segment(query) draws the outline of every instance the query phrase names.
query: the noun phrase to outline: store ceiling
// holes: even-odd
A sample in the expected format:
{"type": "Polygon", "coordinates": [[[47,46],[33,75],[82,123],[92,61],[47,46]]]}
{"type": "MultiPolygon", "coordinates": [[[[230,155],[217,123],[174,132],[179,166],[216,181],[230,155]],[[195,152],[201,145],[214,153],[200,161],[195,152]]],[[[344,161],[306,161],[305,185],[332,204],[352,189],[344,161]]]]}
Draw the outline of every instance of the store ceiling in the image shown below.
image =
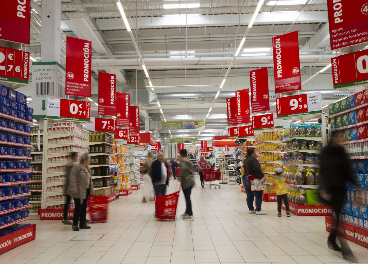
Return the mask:
{"type": "MultiPolygon", "coordinates": [[[[130,23],[132,31],[148,70],[159,101],[167,121],[204,120],[224,76],[257,5],[258,0],[196,0],[180,1],[138,0],[136,1],[121,1],[130,23]]],[[[212,134],[220,135],[226,131],[226,117],[225,98],[232,95],[235,90],[249,88],[249,71],[261,67],[269,67],[269,93],[274,94],[272,48],[272,37],[294,31],[299,31],[299,35],[302,81],[306,80],[329,64],[331,57],[336,56],[329,48],[328,20],[326,0],[266,0],[248,36],[241,54],[236,60],[218,99],[214,105],[211,113],[206,121],[208,129],[198,136],[198,131],[171,131],[172,137],[195,136],[201,139],[207,138],[212,134]]],[[[118,91],[130,91],[137,86],[138,91],[137,100],[140,107],[152,120],[151,128],[161,129],[157,120],[163,120],[156,100],[143,100],[144,94],[151,90],[147,79],[144,74],[131,38],[126,29],[116,5],[116,1],[108,0],[62,0],[62,46],[65,47],[65,36],[72,36],[92,40],[93,48],[93,70],[96,74],[100,70],[117,74],[118,84],[118,91]]],[[[303,91],[326,91],[323,95],[323,106],[341,98],[342,94],[333,94],[330,68],[302,86],[303,91]]],[[[32,18],[32,37],[30,49],[33,57],[40,57],[41,0],[34,0],[32,18]]],[[[92,96],[97,98],[97,82],[93,83],[92,96]]],[[[161,138],[170,138],[168,131],[161,131],[161,138]]],[[[62,49],[61,61],[65,64],[65,49],[62,49]]],[[[275,98],[271,97],[271,106],[273,105],[275,98]]],[[[144,120],[141,115],[142,130],[144,120]]],[[[92,109],[96,114],[98,109],[92,109]]]]}

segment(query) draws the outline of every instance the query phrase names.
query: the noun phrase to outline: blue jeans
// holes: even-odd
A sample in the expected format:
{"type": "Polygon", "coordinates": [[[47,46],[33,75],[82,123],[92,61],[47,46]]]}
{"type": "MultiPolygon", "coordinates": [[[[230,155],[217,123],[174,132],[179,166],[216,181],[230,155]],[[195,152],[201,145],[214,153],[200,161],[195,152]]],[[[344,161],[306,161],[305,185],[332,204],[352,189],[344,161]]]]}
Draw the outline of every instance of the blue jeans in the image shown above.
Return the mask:
{"type": "Polygon", "coordinates": [[[263,195],[263,191],[261,192],[252,192],[250,188],[248,180],[248,176],[243,176],[243,185],[244,185],[247,196],[247,204],[250,211],[253,211],[254,209],[254,204],[253,206],[254,201],[254,197],[255,199],[256,211],[261,211],[262,201],[263,195]]]}
{"type": "Polygon", "coordinates": [[[154,191],[156,196],[159,196],[166,195],[166,186],[165,184],[162,184],[158,185],[153,185],[154,191]]]}

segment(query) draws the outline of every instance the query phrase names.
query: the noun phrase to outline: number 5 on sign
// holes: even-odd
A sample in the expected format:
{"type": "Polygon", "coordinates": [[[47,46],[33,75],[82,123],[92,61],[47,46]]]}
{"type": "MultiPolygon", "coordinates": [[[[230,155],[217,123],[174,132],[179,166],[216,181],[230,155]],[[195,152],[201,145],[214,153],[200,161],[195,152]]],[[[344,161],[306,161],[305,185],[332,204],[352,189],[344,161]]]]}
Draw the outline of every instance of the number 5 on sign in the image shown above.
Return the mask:
{"type": "Polygon", "coordinates": [[[111,132],[115,132],[115,120],[113,119],[95,118],[95,131],[111,132]]]}

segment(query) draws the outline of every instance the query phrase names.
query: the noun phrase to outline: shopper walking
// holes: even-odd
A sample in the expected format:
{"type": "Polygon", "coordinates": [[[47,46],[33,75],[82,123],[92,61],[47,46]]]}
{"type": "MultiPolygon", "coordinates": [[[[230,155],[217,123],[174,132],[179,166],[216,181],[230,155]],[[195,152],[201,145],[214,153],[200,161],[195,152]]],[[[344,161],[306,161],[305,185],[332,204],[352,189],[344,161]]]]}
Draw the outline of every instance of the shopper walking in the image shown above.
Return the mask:
{"type": "Polygon", "coordinates": [[[173,159],[172,164],[171,166],[174,179],[176,179],[176,175],[177,177],[176,173],[176,169],[178,166],[178,164],[175,159],[173,159]]]}
{"type": "Polygon", "coordinates": [[[75,205],[74,213],[73,218],[73,224],[72,229],[75,231],[79,231],[79,229],[90,229],[91,227],[86,224],[86,211],[87,207],[88,197],[94,195],[94,191],[93,184],[91,176],[91,171],[89,167],[91,159],[88,153],[82,153],[79,159],[80,163],[75,165],[72,169],[70,174],[68,194],[74,199],[75,205]],[[79,222],[79,227],[77,226],[79,222]]]}
{"type": "MultiPolygon", "coordinates": [[[[255,148],[247,148],[247,155],[246,159],[244,163],[244,170],[245,172],[243,178],[243,182],[247,196],[247,203],[249,210],[249,214],[266,215],[266,212],[262,211],[261,208],[262,204],[263,190],[252,190],[252,182],[254,187],[259,187],[259,185],[254,184],[264,181],[264,176],[261,170],[260,165],[258,161],[255,156],[255,148]],[[255,201],[256,208],[253,207],[254,199],[255,201]]],[[[260,189],[262,188],[257,188],[260,189]]]]}
{"type": "Polygon", "coordinates": [[[66,225],[72,225],[72,222],[68,220],[68,212],[71,201],[71,197],[68,193],[69,183],[69,179],[71,171],[73,167],[78,161],[78,153],[76,152],[71,152],[69,158],[70,156],[70,161],[66,168],[65,176],[65,180],[63,188],[63,193],[65,196],[66,197],[65,202],[63,209],[63,218],[62,223],[66,225]]]}
{"type": "Polygon", "coordinates": [[[275,186],[277,198],[277,203],[278,217],[281,217],[281,213],[282,201],[284,201],[286,212],[287,217],[291,216],[290,212],[288,199],[287,194],[286,184],[288,184],[296,182],[295,180],[291,181],[283,177],[284,172],[283,168],[278,168],[275,170],[276,176],[276,177],[273,182],[274,187],[275,186]]]}
{"type": "Polygon", "coordinates": [[[154,161],[151,166],[151,175],[154,191],[156,196],[165,195],[166,195],[166,186],[169,185],[169,181],[168,172],[165,165],[164,160],[164,153],[160,152],[157,155],[157,160],[154,161]]]}
{"type": "Polygon", "coordinates": [[[147,156],[141,168],[141,172],[143,176],[143,180],[144,186],[143,185],[144,191],[142,201],[144,203],[150,200],[150,201],[154,200],[153,189],[152,180],[149,174],[151,165],[153,161],[153,154],[150,152],[148,152],[147,156]]]}
{"type": "Polygon", "coordinates": [[[350,168],[348,157],[343,147],[340,145],[341,135],[339,131],[331,132],[331,138],[329,143],[321,151],[320,161],[319,191],[320,197],[322,202],[328,205],[331,205],[336,215],[336,226],[332,233],[329,235],[327,243],[330,248],[336,251],[341,251],[344,258],[350,262],[357,263],[357,260],[354,256],[347,242],[343,238],[339,238],[341,247],[336,243],[337,231],[337,227],[339,222],[341,210],[342,208],[346,192],[345,182],[349,182],[354,183],[354,179],[353,174],[350,168]]]}
{"type": "Polygon", "coordinates": [[[188,160],[187,155],[188,153],[186,149],[181,149],[180,152],[180,176],[182,189],[185,197],[186,205],[186,209],[185,213],[180,216],[185,220],[189,220],[193,221],[194,220],[193,216],[191,198],[191,192],[193,187],[195,183],[192,163],[188,160]]]}
{"type": "Polygon", "coordinates": [[[208,163],[205,161],[203,156],[201,156],[199,161],[198,162],[198,166],[200,178],[202,188],[204,188],[204,182],[205,184],[204,177],[204,171],[202,171],[208,167],[208,163]]]}

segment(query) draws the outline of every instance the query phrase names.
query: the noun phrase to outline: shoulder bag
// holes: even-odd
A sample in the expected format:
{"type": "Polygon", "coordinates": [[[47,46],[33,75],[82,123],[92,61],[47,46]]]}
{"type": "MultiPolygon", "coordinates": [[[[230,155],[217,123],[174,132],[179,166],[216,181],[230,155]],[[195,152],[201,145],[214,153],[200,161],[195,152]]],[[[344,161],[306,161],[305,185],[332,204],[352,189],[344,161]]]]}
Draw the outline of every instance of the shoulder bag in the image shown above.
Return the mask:
{"type": "Polygon", "coordinates": [[[264,187],[262,181],[255,177],[255,175],[249,175],[248,169],[247,166],[247,162],[245,159],[245,164],[247,172],[247,173],[249,176],[249,178],[250,188],[252,192],[263,191],[264,189],[264,187]]]}

